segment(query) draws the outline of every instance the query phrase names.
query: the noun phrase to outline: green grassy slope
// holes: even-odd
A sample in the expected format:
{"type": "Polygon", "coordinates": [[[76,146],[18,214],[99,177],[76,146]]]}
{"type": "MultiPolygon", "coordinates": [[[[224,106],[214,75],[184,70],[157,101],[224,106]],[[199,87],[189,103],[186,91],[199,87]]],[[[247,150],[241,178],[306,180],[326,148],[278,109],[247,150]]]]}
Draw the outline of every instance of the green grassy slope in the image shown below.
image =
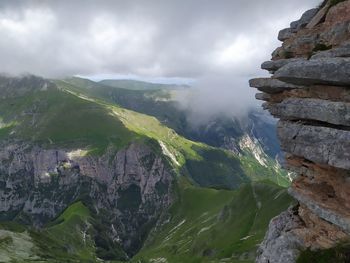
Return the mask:
{"type": "Polygon", "coordinates": [[[231,191],[197,188],[192,186],[180,187],[180,198],[170,211],[170,220],[156,230],[138,255],[134,258],[134,262],[156,262],[162,258],[167,260],[166,262],[235,262],[254,262],[256,248],[264,236],[270,219],[277,215],[291,203],[291,199],[284,189],[272,184],[249,184],[236,191],[231,191]]]}
{"type": "Polygon", "coordinates": [[[68,147],[69,148],[84,147],[88,146],[91,150],[95,150],[101,152],[111,143],[120,148],[138,137],[138,136],[129,130],[115,117],[110,114],[106,108],[93,102],[82,99],[57,89],[45,91],[37,91],[26,94],[25,96],[0,100],[0,115],[7,127],[0,129],[0,134],[11,131],[12,135],[10,137],[34,141],[41,144],[49,146],[51,145],[68,147]]]}
{"type": "Polygon", "coordinates": [[[258,181],[268,179],[282,186],[289,186],[289,181],[284,171],[275,167],[276,165],[273,160],[269,160],[268,166],[260,165],[254,157],[249,153],[242,156],[234,155],[226,151],[200,143],[189,140],[180,135],[171,128],[162,123],[157,118],[144,114],[123,108],[113,102],[116,101],[124,101],[123,105],[132,106],[131,104],[137,104],[140,111],[153,112],[151,104],[158,105],[153,109],[164,114],[176,114],[167,116],[178,121],[172,121],[171,127],[174,125],[181,130],[184,122],[180,120],[184,117],[178,115],[179,111],[175,110],[175,106],[170,103],[159,103],[153,100],[148,100],[147,97],[156,96],[161,98],[164,91],[137,91],[106,87],[102,86],[97,83],[84,79],[74,78],[63,81],[55,81],[61,88],[69,91],[78,96],[87,97],[106,105],[112,110],[125,125],[127,127],[138,134],[142,134],[164,143],[164,144],[178,164],[183,167],[182,172],[191,174],[193,180],[203,186],[212,187],[219,187],[234,188],[243,182],[247,182],[247,174],[250,180],[258,181]]]}
{"type": "Polygon", "coordinates": [[[11,222],[4,222],[0,223],[0,262],[7,262],[95,262],[102,259],[115,258],[126,259],[126,256],[122,249],[115,249],[119,247],[115,245],[113,251],[109,251],[108,242],[114,242],[107,239],[100,230],[103,226],[98,218],[93,214],[89,210],[82,202],[77,202],[68,207],[58,218],[39,231],[28,226],[24,226],[11,222]],[[15,249],[16,244],[20,249],[15,249]]]}

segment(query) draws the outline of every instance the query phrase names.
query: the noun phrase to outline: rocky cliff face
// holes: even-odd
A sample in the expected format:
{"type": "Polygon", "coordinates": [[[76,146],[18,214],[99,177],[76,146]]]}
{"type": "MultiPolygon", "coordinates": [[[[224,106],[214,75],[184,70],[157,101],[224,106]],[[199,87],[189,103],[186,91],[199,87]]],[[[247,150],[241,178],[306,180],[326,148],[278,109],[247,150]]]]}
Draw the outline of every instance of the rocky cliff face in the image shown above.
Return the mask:
{"type": "Polygon", "coordinates": [[[100,156],[86,155],[85,150],[46,149],[29,143],[17,141],[2,141],[0,147],[0,220],[12,220],[40,227],[56,217],[71,204],[82,199],[89,208],[106,222],[107,233],[111,239],[119,244],[127,254],[132,255],[139,250],[145,236],[160,215],[171,203],[172,177],[169,165],[147,145],[134,143],[122,150],[108,149],[104,155],[100,156]]]}
{"type": "Polygon", "coordinates": [[[272,115],[280,119],[278,126],[278,134],[282,148],[286,153],[286,167],[298,175],[288,192],[298,201],[297,205],[272,220],[265,238],[259,249],[257,262],[295,262],[302,250],[307,249],[315,250],[333,247],[339,243],[349,239],[350,229],[350,87],[350,1],[332,1],[326,1],[318,8],[307,11],[300,20],[292,23],[290,27],[281,31],[278,37],[284,43],[272,53],[272,60],[262,64],[262,68],[273,74],[271,78],[252,79],[249,84],[263,93],[257,93],[256,98],[265,101],[263,107],[269,110],[272,115]]]}

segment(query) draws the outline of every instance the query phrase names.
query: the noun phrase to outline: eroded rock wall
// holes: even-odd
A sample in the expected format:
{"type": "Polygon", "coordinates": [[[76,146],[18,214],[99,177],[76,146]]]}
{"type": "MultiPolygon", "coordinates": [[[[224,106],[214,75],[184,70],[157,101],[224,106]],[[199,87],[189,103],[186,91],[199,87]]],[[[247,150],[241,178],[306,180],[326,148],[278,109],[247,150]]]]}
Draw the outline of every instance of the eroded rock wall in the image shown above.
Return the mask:
{"type": "Polygon", "coordinates": [[[111,147],[102,156],[86,155],[86,151],[79,149],[74,150],[60,149],[46,149],[27,142],[17,141],[1,141],[0,146],[0,220],[15,220],[19,222],[31,224],[39,228],[62,213],[69,205],[79,200],[83,200],[93,212],[102,217],[111,239],[119,242],[121,247],[130,255],[134,254],[141,248],[143,235],[147,232],[147,227],[154,225],[161,213],[167,209],[172,202],[172,188],[173,176],[169,165],[166,160],[147,145],[134,142],[124,149],[117,150],[111,147]]]}
{"type": "Polygon", "coordinates": [[[284,43],[272,53],[272,60],[263,63],[262,68],[267,70],[272,74],[272,78],[260,78],[251,80],[249,84],[261,92],[256,95],[257,99],[265,101],[263,107],[279,119],[278,134],[282,149],[286,152],[286,168],[298,174],[289,190],[290,194],[298,201],[297,205],[272,220],[265,238],[258,251],[257,262],[272,263],[296,262],[301,250],[308,249],[314,250],[330,248],[349,239],[350,231],[350,43],[350,0],[346,1],[326,1],[318,8],[307,11],[299,21],[292,22],[290,28],[281,30],[278,38],[284,43]]]}

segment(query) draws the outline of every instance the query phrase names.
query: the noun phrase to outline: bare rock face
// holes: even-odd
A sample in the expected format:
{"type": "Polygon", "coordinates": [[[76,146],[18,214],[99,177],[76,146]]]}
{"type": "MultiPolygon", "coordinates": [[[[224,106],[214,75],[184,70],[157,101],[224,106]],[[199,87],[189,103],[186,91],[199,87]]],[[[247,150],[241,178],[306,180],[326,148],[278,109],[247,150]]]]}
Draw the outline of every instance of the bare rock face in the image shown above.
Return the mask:
{"type": "Polygon", "coordinates": [[[297,211],[295,208],[291,208],[286,211],[282,213],[278,216],[274,218],[270,221],[269,228],[265,238],[263,242],[260,246],[257,252],[257,261],[264,263],[270,263],[272,257],[276,263],[291,263],[295,262],[295,258],[298,256],[300,248],[303,246],[302,241],[293,231],[295,229],[301,228],[303,224],[302,219],[297,215],[297,211]]]}
{"type": "Polygon", "coordinates": [[[37,90],[45,90],[56,87],[53,83],[49,81],[39,77],[31,75],[27,75],[19,77],[12,77],[10,78],[4,75],[0,75],[0,91],[2,98],[9,98],[21,96],[25,95],[27,92],[37,90]]]}
{"type": "Polygon", "coordinates": [[[321,58],[319,59],[312,59],[304,61],[293,62],[287,64],[281,68],[275,73],[274,77],[278,79],[288,83],[292,83],[298,85],[307,85],[307,86],[320,84],[341,86],[345,86],[350,85],[349,79],[350,65],[350,58],[321,58]]]}
{"type": "Polygon", "coordinates": [[[119,241],[120,245],[129,255],[133,255],[142,245],[141,233],[145,231],[145,227],[155,223],[158,217],[168,208],[172,201],[172,185],[173,177],[170,166],[162,155],[156,155],[148,145],[133,143],[121,151],[110,147],[103,156],[91,156],[81,149],[72,150],[62,149],[47,149],[32,145],[26,142],[3,141],[0,146],[0,220],[10,220],[14,218],[18,221],[40,227],[56,217],[70,205],[78,200],[84,200],[91,205],[90,209],[98,214],[103,213],[107,220],[110,238],[119,241]]]}
{"type": "Polygon", "coordinates": [[[350,62],[350,0],[335,4],[329,0],[322,8],[309,10],[298,22],[293,22],[290,28],[281,31],[279,37],[283,44],[273,52],[272,61],[262,63],[262,67],[274,75],[270,78],[252,79],[249,84],[262,92],[257,94],[256,99],[266,101],[262,106],[280,120],[277,128],[282,150],[286,152],[286,168],[298,174],[288,192],[297,200],[297,205],[272,220],[265,238],[258,251],[257,262],[272,263],[296,261],[301,251],[305,249],[318,250],[331,248],[341,242],[350,240],[350,62]]]}

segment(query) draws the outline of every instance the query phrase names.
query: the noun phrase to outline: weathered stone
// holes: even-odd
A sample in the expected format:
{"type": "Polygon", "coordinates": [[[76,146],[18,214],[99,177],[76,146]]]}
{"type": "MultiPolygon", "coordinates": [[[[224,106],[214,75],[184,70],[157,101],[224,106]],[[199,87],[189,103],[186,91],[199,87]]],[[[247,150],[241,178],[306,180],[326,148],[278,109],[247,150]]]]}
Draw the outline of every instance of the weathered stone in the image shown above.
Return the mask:
{"type": "Polygon", "coordinates": [[[100,156],[84,155],[84,150],[47,149],[21,142],[10,142],[2,141],[0,145],[0,184],[4,186],[0,190],[0,212],[3,221],[5,215],[23,215],[36,226],[40,227],[59,215],[65,209],[83,195],[85,199],[89,199],[96,210],[103,209],[107,211],[104,215],[110,224],[105,227],[110,230],[109,236],[113,240],[119,240],[121,247],[131,255],[136,253],[141,241],[139,234],[146,225],[153,224],[163,209],[167,209],[172,201],[171,187],[173,179],[172,174],[162,156],[154,154],[154,151],[144,144],[133,143],[121,150],[113,148],[107,149],[106,153],[100,156]],[[121,204],[121,197],[129,188],[133,189],[135,199],[141,201],[133,207],[124,208],[121,204]],[[156,189],[162,184],[162,192],[156,189]]]}
{"type": "Polygon", "coordinates": [[[284,51],[282,47],[279,47],[275,49],[271,54],[271,55],[274,60],[274,58],[276,59],[280,59],[282,58],[282,54],[284,51]]]}
{"type": "Polygon", "coordinates": [[[323,21],[328,11],[329,7],[329,3],[327,3],[324,7],[317,12],[317,13],[311,20],[307,25],[306,28],[311,29],[313,28],[323,21]]]}
{"type": "Polygon", "coordinates": [[[332,25],[337,23],[349,21],[350,19],[350,2],[348,1],[344,1],[337,4],[330,8],[328,12],[326,17],[325,22],[328,25],[332,25]]]}
{"type": "Polygon", "coordinates": [[[298,85],[314,85],[321,84],[341,86],[345,86],[350,85],[350,58],[324,58],[320,59],[316,59],[305,61],[299,61],[288,64],[281,68],[275,73],[274,77],[282,81],[298,85]]]}
{"type": "Polygon", "coordinates": [[[319,38],[319,42],[323,43],[327,43],[328,46],[336,46],[340,45],[346,41],[350,40],[350,32],[349,27],[350,25],[349,20],[348,22],[344,22],[338,23],[334,25],[327,30],[324,30],[326,31],[320,33],[318,37],[319,38]]]}
{"type": "Polygon", "coordinates": [[[281,92],[285,90],[296,89],[302,88],[302,87],[287,83],[280,81],[276,79],[266,78],[254,78],[256,79],[251,79],[249,82],[250,87],[254,87],[258,89],[260,91],[272,94],[281,92]]]}
{"type": "Polygon", "coordinates": [[[282,149],[289,153],[306,158],[306,159],[317,163],[329,165],[340,168],[346,169],[350,169],[350,131],[320,126],[315,126],[299,123],[284,121],[279,121],[278,126],[278,136],[280,140],[282,149]]]}
{"type": "Polygon", "coordinates": [[[279,32],[278,36],[278,40],[283,41],[284,41],[290,38],[294,35],[290,28],[286,28],[280,31],[279,32]]]}
{"type": "Polygon", "coordinates": [[[255,93],[255,98],[258,100],[266,101],[270,101],[269,100],[271,97],[271,95],[264,93],[257,93],[256,95],[255,93]]]}
{"type": "Polygon", "coordinates": [[[346,126],[350,126],[350,103],[338,102],[309,98],[304,99],[300,98],[288,98],[279,103],[270,105],[269,108],[270,113],[275,116],[283,119],[292,120],[315,120],[332,124],[346,126]]]}
{"type": "Polygon", "coordinates": [[[320,41],[318,35],[310,32],[309,34],[304,34],[300,36],[293,38],[291,42],[287,41],[283,44],[283,48],[284,52],[288,55],[288,58],[301,57],[307,58],[312,52],[320,41]]]}
{"type": "Polygon", "coordinates": [[[1,96],[0,98],[4,99],[11,98],[18,96],[23,96],[33,91],[37,91],[51,89],[57,88],[55,84],[43,78],[32,75],[26,75],[19,77],[9,77],[5,75],[0,75],[0,90],[1,96]]]}
{"type": "Polygon", "coordinates": [[[299,20],[295,21],[290,24],[291,31],[295,33],[306,26],[318,12],[320,10],[317,8],[313,8],[315,9],[311,9],[305,12],[299,20]]]}
{"type": "Polygon", "coordinates": [[[350,44],[349,44],[336,48],[324,51],[321,51],[312,56],[311,59],[329,58],[342,57],[350,57],[350,44]]]}
{"type": "Polygon", "coordinates": [[[336,102],[345,102],[350,103],[350,89],[345,87],[338,86],[322,85],[314,85],[316,86],[311,86],[300,89],[286,90],[281,93],[273,94],[271,96],[270,101],[274,103],[279,103],[288,98],[312,98],[331,101],[336,102]]]}
{"type": "MultiPolygon", "coordinates": [[[[336,211],[327,206],[325,199],[321,200],[321,198],[313,193],[308,194],[307,192],[308,188],[303,185],[303,188],[299,188],[293,187],[289,188],[289,193],[297,200],[303,204],[315,214],[319,217],[339,227],[346,233],[350,234],[350,215],[349,210],[347,210],[342,207],[344,210],[340,211],[336,211]],[[314,199],[315,195],[317,199],[314,199]]],[[[328,189],[323,185],[318,185],[319,188],[324,188],[320,191],[325,191],[328,189]]],[[[314,190],[317,185],[313,185],[309,187],[314,190]]]]}
{"type": "Polygon", "coordinates": [[[306,60],[303,58],[298,59],[300,58],[295,59],[295,58],[293,59],[285,59],[273,60],[264,62],[261,66],[261,68],[267,70],[271,72],[275,72],[276,71],[280,68],[284,66],[289,63],[296,62],[300,60],[306,60]]]}
{"type": "Polygon", "coordinates": [[[257,252],[256,263],[294,263],[299,255],[301,250],[304,246],[300,237],[299,237],[292,231],[295,229],[300,228],[303,224],[301,219],[296,213],[293,208],[291,208],[271,220],[269,226],[267,233],[257,252]]]}
{"type": "Polygon", "coordinates": [[[333,247],[337,245],[342,242],[347,242],[348,238],[348,234],[344,232],[341,228],[319,217],[315,214],[303,204],[300,203],[298,211],[298,215],[303,222],[304,226],[300,229],[294,229],[300,239],[301,237],[304,244],[304,248],[308,248],[312,250],[328,249],[333,247]]]}

